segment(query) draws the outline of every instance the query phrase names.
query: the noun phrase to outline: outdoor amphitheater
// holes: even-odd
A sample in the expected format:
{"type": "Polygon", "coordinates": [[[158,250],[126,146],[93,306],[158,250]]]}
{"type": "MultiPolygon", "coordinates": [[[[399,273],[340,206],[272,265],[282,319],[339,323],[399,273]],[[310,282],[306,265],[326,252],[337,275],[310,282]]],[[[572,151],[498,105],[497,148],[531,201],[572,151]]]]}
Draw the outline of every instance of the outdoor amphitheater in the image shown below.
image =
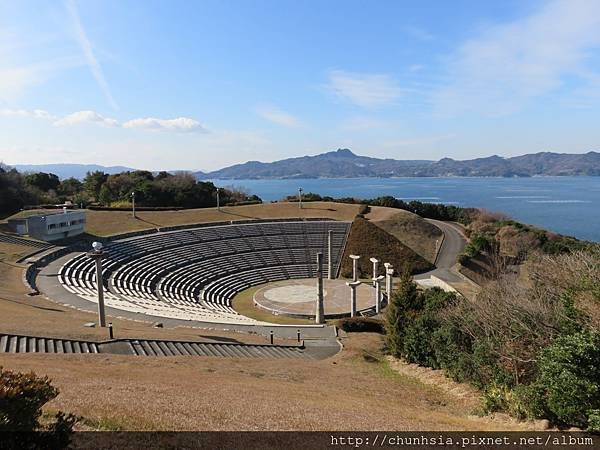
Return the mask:
{"type": "MultiPolygon", "coordinates": [[[[11,233],[0,233],[0,246],[15,262],[1,265],[0,306],[5,325],[0,333],[0,359],[11,367],[50,375],[62,391],[57,405],[91,419],[116,421],[124,429],[266,429],[288,429],[361,427],[363,423],[397,424],[395,417],[406,417],[407,423],[446,424],[453,428],[454,407],[435,407],[436,395],[414,384],[389,380],[372,372],[385,363],[368,355],[381,355],[382,334],[345,332],[343,322],[353,315],[359,324],[381,324],[403,261],[418,261],[423,269],[413,277],[423,286],[459,287],[451,267],[464,239],[453,226],[392,208],[374,207],[363,216],[359,205],[317,201],[303,207],[290,203],[158,212],[154,211],[86,211],[86,234],[64,241],[48,243],[11,233]],[[381,407],[370,390],[389,395],[400,387],[412,401],[387,406],[388,413],[375,420],[372,411],[381,407]],[[411,418],[422,413],[421,395],[431,399],[432,417],[411,418]],[[110,394],[110,403],[88,394],[98,388],[110,394]],[[317,386],[321,403],[316,407],[307,392],[317,386]],[[353,392],[344,405],[338,404],[345,392],[353,392]],[[301,420],[293,413],[299,406],[305,410],[301,420]],[[202,420],[189,413],[201,407],[202,420]],[[323,411],[338,410],[343,413],[323,416],[323,411]],[[357,231],[368,225],[366,236],[357,231]]],[[[107,429],[93,421],[92,429],[107,429]]]]}
{"type": "MultiPolygon", "coordinates": [[[[312,303],[313,309],[304,311],[306,317],[313,317],[316,293],[317,253],[324,254],[324,265],[329,267],[329,232],[331,232],[331,265],[333,272],[330,278],[335,278],[350,227],[350,222],[315,220],[305,221],[284,220],[251,222],[240,224],[214,224],[111,240],[102,248],[106,255],[102,271],[106,307],[120,314],[130,313],[151,316],[158,318],[220,324],[242,325],[265,324],[235,312],[233,300],[237,294],[251,287],[275,282],[279,283],[271,297],[280,289],[282,280],[301,280],[312,279],[314,286],[311,291],[296,299],[299,304],[312,303]]],[[[43,268],[35,278],[40,291],[57,293],[58,288],[67,290],[59,297],[72,299],[74,304],[82,306],[81,300],[92,303],[97,301],[96,263],[85,252],[66,254],[43,268]]],[[[278,303],[290,304],[286,291],[281,291],[280,298],[272,298],[271,306],[278,303]]],[[[345,294],[333,288],[327,301],[334,302],[345,294]]],[[[273,307],[272,313],[278,314],[287,312],[273,307]]],[[[349,301],[346,310],[336,310],[339,315],[349,311],[349,301]]],[[[291,283],[289,287],[293,292],[298,283],[291,283]]]]}

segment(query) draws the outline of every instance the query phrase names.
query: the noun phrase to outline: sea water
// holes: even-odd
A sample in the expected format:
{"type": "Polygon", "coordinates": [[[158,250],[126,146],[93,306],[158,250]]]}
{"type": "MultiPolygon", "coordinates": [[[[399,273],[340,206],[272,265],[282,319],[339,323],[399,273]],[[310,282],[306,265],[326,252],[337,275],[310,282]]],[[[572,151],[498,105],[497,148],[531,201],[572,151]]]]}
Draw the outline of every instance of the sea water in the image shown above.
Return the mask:
{"type": "Polygon", "coordinates": [[[249,193],[258,195],[265,201],[278,200],[288,195],[297,195],[299,186],[306,193],[311,192],[334,197],[371,198],[388,195],[407,201],[414,200],[467,207],[478,207],[505,213],[513,219],[563,234],[600,242],[600,177],[465,178],[450,177],[446,178],[362,178],[328,179],[281,179],[259,180],[211,180],[218,186],[233,186],[243,188],[249,193]]]}

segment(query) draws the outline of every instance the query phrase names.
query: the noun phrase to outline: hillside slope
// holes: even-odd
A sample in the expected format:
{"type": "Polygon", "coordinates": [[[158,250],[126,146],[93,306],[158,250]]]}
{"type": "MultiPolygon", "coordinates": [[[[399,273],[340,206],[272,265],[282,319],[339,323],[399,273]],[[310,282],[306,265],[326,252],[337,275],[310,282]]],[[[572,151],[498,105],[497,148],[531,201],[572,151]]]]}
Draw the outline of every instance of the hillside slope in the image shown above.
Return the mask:
{"type": "Polygon", "coordinates": [[[436,241],[439,242],[443,235],[442,231],[434,225],[428,222],[418,215],[408,211],[384,207],[371,207],[371,212],[366,216],[371,222],[384,230],[430,262],[434,263],[437,253],[437,248],[436,241]]]}
{"type": "Polygon", "coordinates": [[[412,268],[413,274],[433,269],[433,265],[410,248],[402,243],[398,239],[364,218],[358,217],[353,222],[343,257],[340,275],[349,279],[352,275],[352,261],[348,256],[352,254],[361,255],[359,262],[359,278],[372,278],[372,263],[368,260],[373,256],[381,261],[379,268],[379,276],[384,274],[384,261],[392,264],[397,272],[407,266],[412,268]]]}

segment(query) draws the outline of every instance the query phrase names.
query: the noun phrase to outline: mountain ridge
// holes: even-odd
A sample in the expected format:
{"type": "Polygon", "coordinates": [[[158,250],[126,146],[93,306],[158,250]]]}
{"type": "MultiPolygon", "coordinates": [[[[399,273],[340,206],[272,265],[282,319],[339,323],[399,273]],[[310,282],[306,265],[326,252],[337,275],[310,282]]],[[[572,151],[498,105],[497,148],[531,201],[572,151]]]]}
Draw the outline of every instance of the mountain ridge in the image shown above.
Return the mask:
{"type": "MultiPolygon", "coordinates": [[[[466,160],[458,160],[446,157],[437,161],[427,160],[404,160],[357,155],[347,148],[340,149],[316,155],[293,157],[271,162],[252,161],[236,164],[211,172],[191,171],[198,179],[290,179],[313,178],[357,178],[370,177],[379,178],[402,177],[520,177],[543,176],[600,176],[600,153],[595,151],[580,154],[558,153],[545,151],[511,157],[505,157],[494,155],[466,160]]],[[[110,174],[138,170],[133,168],[122,166],[104,166],[93,164],[55,164],[27,165],[10,165],[20,171],[38,171],[56,173],[61,179],[73,177],[82,179],[88,171],[100,170],[110,174]]]]}
{"type": "Polygon", "coordinates": [[[311,156],[296,157],[270,162],[250,161],[246,163],[237,164],[207,173],[196,173],[199,177],[213,179],[260,179],[329,178],[394,177],[510,177],[553,176],[600,176],[600,153],[592,151],[582,154],[574,154],[547,152],[541,152],[505,158],[497,155],[466,160],[457,160],[446,157],[438,161],[424,160],[400,160],[388,158],[384,159],[357,155],[347,148],[311,156]]]}

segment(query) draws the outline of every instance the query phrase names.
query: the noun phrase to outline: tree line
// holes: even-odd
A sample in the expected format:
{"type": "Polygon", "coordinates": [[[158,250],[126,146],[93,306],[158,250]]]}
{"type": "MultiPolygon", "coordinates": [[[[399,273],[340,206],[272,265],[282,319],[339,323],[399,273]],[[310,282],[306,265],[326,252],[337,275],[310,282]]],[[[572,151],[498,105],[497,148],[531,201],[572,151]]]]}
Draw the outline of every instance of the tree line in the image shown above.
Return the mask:
{"type": "MultiPolygon", "coordinates": [[[[136,205],[147,207],[166,207],[199,208],[216,206],[217,196],[217,187],[211,182],[197,180],[191,173],[170,173],[162,171],[156,174],[143,170],[109,174],[100,171],[88,172],[84,179],[68,178],[61,181],[57,175],[50,173],[20,173],[16,169],[0,164],[0,216],[5,217],[29,206],[62,204],[69,201],[76,205],[86,207],[90,205],[113,207],[127,206],[131,204],[131,194],[135,193],[136,205]]],[[[219,193],[221,205],[232,205],[260,203],[261,199],[255,195],[249,195],[240,189],[232,188],[220,188],[219,193]]]]}
{"type": "MultiPolygon", "coordinates": [[[[465,224],[470,222],[477,209],[473,208],[464,208],[452,205],[414,201],[407,202],[392,196],[385,196],[369,199],[363,199],[348,197],[335,198],[330,196],[322,196],[316,193],[309,192],[302,195],[302,202],[324,201],[328,201],[341,203],[362,204],[369,206],[379,206],[400,209],[412,212],[422,217],[431,219],[447,221],[454,221],[465,224]]],[[[298,195],[292,195],[284,198],[283,201],[292,202],[297,202],[299,198],[298,195]]]]}

